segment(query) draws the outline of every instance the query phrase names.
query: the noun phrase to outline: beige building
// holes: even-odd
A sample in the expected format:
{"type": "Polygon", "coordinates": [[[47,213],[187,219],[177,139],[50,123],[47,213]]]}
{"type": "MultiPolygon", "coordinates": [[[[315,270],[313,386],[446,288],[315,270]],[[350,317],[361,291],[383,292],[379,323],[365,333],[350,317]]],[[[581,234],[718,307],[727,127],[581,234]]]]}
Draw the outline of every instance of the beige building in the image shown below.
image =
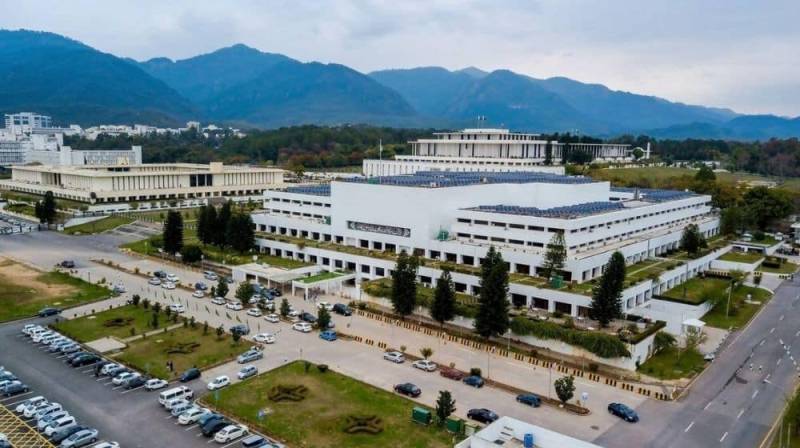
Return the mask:
{"type": "Polygon", "coordinates": [[[11,180],[0,181],[0,188],[9,190],[40,194],[52,191],[56,197],[95,204],[121,202],[223,197],[261,194],[265,190],[281,186],[283,182],[283,169],[238,166],[225,166],[217,161],[208,165],[194,164],[148,164],[125,166],[13,166],[11,180]]]}

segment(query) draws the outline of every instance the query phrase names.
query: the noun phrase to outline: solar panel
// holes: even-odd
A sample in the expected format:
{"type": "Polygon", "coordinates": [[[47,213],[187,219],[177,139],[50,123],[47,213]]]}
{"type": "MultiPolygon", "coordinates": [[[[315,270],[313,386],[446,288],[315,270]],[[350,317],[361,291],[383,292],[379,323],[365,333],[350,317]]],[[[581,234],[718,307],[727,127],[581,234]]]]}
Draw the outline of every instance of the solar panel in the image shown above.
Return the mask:
{"type": "Polygon", "coordinates": [[[330,184],[319,184],[315,185],[308,185],[287,187],[284,191],[290,193],[302,194],[320,196],[331,196],[331,191],[330,184]]]}
{"type": "Polygon", "coordinates": [[[595,182],[590,178],[579,176],[567,176],[549,173],[525,172],[453,172],[431,171],[421,171],[414,174],[407,175],[385,176],[369,178],[356,178],[342,179],[343,182],[380,184],[389,185],[435,188],[484,184],[511,183],[542,183],[565,184],[583,184],[595,182]]]}
{"type": "Polygon", "coordinates": [[[571,219],[603,213],[623,209],[624,205],[619,202],[590,202],[585,203],[546,209],[541,209],[534,207],[525,207],[513,205],[485,205],[467,210],[473,210],[498,213],[540,217],[548,218],[571,219]]]}

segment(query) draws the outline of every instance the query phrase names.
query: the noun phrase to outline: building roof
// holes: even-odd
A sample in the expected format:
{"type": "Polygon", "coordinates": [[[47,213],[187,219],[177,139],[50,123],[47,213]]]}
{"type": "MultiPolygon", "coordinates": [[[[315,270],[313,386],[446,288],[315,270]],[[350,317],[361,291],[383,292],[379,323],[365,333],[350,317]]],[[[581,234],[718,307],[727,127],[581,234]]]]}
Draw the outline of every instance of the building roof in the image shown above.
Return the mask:
{"type": "Polygon", "coordinates": [[[628,193],[639,194],[639,200],[649,202],[664,202],[698,196],[696,193],[690,191],[672,190],[659,189],[633,188],[613,187],[610,192],[623,193],[628,193]]]}
{"type": "Polygon", "coordinates": [[[286,188],[284,191],[288,193],[302,194],[320,196],[330,196],[331,192],[330,183],[324,183],[326,184],[308,185],[294,186],[286,188]]]}
{"type": "Polygon", "coordinates": [[[531,183],[568,184],[585,184],[597,182],[590,178],[579,176],[567,176],[549,173],[533,172],[454,172],[432,171],[420,171],[414,174],[365,178],[342,179],[341,182],[362,183],[414,187],[421,188],[434,188],[468,186],[483,184],[492,184],[515,183],[520,184],[531,183]]]}
{"type": "Polygon", "coordinates": [[[465,209],[476,211],[537,217],[565,219],[572,219],[595,215],[623,209],[626,206],[621,202],[615,202],[608,201],[604,202],[592,202],[552,208],[546,209],[541,209],[534,207],[525,207],[513,205],[483,205],[478,207],[465,209]]]}

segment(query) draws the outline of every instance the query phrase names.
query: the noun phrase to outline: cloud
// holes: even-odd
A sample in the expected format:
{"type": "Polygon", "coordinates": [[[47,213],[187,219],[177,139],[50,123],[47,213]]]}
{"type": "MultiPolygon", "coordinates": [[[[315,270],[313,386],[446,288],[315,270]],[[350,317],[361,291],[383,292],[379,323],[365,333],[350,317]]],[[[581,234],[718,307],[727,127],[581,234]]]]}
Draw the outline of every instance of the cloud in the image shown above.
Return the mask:
{"type": "Polygon", "coordinates": [[[157,56],[184,58],[240,42],[266,51],[283,53],[298,59],[342,63],[365,72],[377,69],[434,65],[455,69],[471,65],[487,69],[507,68],[536,77],[565,76],[587,82],[601,83],[615,89],[662,96],[674,101],[729,107],[742,112],[800,115],[798,83],[800,72],[800,30],[793,22],[800,14],[800,3],[795,0],[767,0],[759,3],[746,0],[541,0],[417,0],[395,1],[373,0],[285,0],[103,1],[95,0],[18,2],[0,0],[4,12],[0,19],[0,27],[39,29],[68,35],[104,51],[141,60],[157,56]]]}

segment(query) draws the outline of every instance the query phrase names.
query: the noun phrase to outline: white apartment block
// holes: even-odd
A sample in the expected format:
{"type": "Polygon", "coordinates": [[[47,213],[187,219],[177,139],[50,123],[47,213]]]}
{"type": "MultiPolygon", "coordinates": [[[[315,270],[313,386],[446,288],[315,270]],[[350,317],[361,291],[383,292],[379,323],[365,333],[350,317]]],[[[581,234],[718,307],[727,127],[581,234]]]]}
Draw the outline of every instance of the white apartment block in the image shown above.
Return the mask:
{"type": "MultiPolygon", "coordinates": [[[[506,129],[486,129],[480,128],[434,134],[433,138],[416,140],[410,143],[412,155],[397,155],[393,160],[372,160],[368,159],[363,161],[363,174],[369,177],[408,174],[412,174],[418,171],[479,171],[510,172],[514,171],[545,172],[563,174],[564,170],[560,165],[564,151],[583,151],[589,153],[594,160],[609,161],[624,161],[632,159],[632,150],[629,145],[618,144],[563,143],[543,140],[539,134],[522,133],[512,132],[506,129]],[[550,165],[546,164],[547,152],[550,152],[550,165]]],[[[649,158],[649,149],[644,155],[649,158]]]]}
{"type": "MultiPolygon", "coordinates": [[[[567,258],[563,272],[564,281],[579,284],[600,276],[613,251],[620,251],[631,264],[678,248],[684,227],[693,222],[707,238],[718,234],[719,220],[712,212],[710,196],[678,191],[613,189],[608,182],[598,182],[588,178],[529,172],[419,172],[413,175],[347,179],[320,185],[271,190],[264,193],[264,211],[253,215],[262,252],[302,259],[330,268],[354,271],[360,280],[388,276],[395,262],[381,253],[413,252],[435,262],[419,267],[419,281],[433,286],[443,262],[454,267],[453,277],[457,291],[475,294],[479,289],[478,268],[491,245],[500,250],[512,273],[510,292],[514,303],[578,316],[587,314],[590,298],[587,294],[549,287],[533,277],[540,271],[547,245],[555,233],[563,233],[567,249],[567,258]],[[297,244],[299,237],[308,243],[297,244]]],[[[622,296],[624,312],[646,314],[652,297],[708,268],[714,256],[690,261],[679,268],[626,289],[622,296]]]]}
{"type": "Polygon", "coordinates": [[[159,200],[177,200],[254,195],[259,195],[267,189],[280,186],[283,182],[283,171],[279,169],[238,166],[225,166],[221,163],[213,162],[209,165],[191,164],[160,164],[97,166],[12,166],[12,180],[0,181],[0,188],[37,194],[43,194],[51,190],[56,197],[95,204],[159,200]]]}

